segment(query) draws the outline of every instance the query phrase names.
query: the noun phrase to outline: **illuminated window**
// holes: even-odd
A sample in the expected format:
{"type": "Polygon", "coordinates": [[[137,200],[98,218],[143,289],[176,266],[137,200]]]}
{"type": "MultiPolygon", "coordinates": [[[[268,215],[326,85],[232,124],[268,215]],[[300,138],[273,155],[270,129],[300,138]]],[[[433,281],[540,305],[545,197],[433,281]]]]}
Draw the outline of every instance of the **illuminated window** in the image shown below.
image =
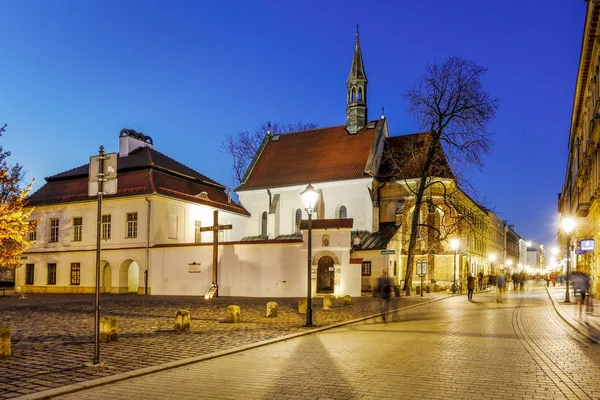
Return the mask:
{"type": "Polygon", "coordinates": [[[136,238],[137,236],[137,227],[138,229],[137,220],[138,215],[136,211],[135,213],[128,213],[126,214],[127,226],[127,238],[136,238]]]}
{"type": "Polygon", "coordinates": [[[50,219],[50,233],[49,242],[58,242],[59,236],[59,219],[57,218],[54,218],[50,219]]]}
{"type": "Polygon", "coordinates": [[[55,285],[56,283],[56,263],[50,263],[48,264],[47,265],[48,269],[48,273],[47,284],[50,285],[55,285]]]}
{"type": "Polygon", "coordinates": [[[70,281],[71,285],[80,285],[80,263],[71,263],[71,279],[70,281]]]}
{"type": "Polygon", "coordinates": [[[73,218],[73,241],[81,241],[82,239],[82,217],[77,217],[73,218]]]}
{"type": "Polygon", "coordinates": [[[102,215],[101,230],[101,236],[102,240],[109,240],[111,237],[111,215],[109,214],[107,215],[102,215]]]}

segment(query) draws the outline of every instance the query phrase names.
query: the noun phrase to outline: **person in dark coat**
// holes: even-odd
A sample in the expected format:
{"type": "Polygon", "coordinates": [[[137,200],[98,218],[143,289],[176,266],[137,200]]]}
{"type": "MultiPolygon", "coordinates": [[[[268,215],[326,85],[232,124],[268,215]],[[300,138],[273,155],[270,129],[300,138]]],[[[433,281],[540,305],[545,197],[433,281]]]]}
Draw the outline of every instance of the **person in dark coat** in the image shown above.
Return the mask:
{"type": "Polygon", "coordinates": [[[392,280],[388,276],[387,271],[388,270],[384,269],[382,275],[378,278],[377,283],[377,291],[379,294],[380,305],[380,309],[383,321],[387,323],[387,314],[389,313],[390,305],[390,299],[392,291],[392,280]]]}
{"type": "Polygon", "coordinates": [[[476,278],[474,277],[472,273],[471,272],[467,278],[468,300],[471,301],[472,301],[473,296],[473,292],[475,287],[476,278]]]}

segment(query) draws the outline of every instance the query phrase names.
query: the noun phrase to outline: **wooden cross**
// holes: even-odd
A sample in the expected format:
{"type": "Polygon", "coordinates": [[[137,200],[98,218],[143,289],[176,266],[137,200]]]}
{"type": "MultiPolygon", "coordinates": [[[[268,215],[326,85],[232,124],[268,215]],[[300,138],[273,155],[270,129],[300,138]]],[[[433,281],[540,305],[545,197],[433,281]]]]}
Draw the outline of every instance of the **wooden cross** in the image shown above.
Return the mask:
{"type": "Polygon", "coordinates": [[[213,231],[213,258],[212,279],[212,283],[217,286],[217,290],[215,293],[214,297],[218,297],[217,267],[218,257],[218,235],[219,231],[232,229],[232,224],[224,225],[218,225],[218,211],[214,209],[214,219],[213,226],[201,227],[199,231],[213,231]]]}

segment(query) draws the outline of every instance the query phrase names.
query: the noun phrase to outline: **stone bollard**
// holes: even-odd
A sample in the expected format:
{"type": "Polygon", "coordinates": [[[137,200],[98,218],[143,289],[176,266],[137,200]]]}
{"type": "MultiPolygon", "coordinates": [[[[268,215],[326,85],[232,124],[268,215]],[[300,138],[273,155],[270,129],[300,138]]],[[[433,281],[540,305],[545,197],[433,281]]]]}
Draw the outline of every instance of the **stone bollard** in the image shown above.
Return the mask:
{"type": "Polygon", "coordinates": [[[333,296],[327,296],[323,298],[323,309],[328,309],[333,308],[333,296]]]}
{"type": "Polygon", "coordinates": [[[117,318],[112,316],[110,316],[101,318],[100,323],[100,343],[107,343],[114,342],[118,340],[118,325],[117,318]]]}
{"type": "Polygon", "coordinates": [[[236,305],[230,305],[227,307],[226,316],[226,322],[229,323],[239,323],[240,321],[240,307],[236,305]]]}
{"type": "Polygon", "coordinates": [[[278,304],[275,302],[268,302],[267,304],[266,313],[266,317],[269,318],[273,318],[278,316],[278,304]]]}
{"type": "Polygon", "coordinates": [[[301,314],[306,314],[307,310],[307,300],[305,299],[300,299],[298,303],[298,312],[301,314]]]}
{"type": "Polygon", "coordinates": [[[0,326],[0,358],[9,357],[11,356],[11,332],[9,327],[0,326]]]}
{"type": "Polygon", "coordinates": [[[189,310],[181,309],[179,311],[178,309],[175,319],[174,326],[174,330],[177,331],[181,332],[190,331],[190,314],[189,310]]]}
{"type": "Polygon", "coordinates": [[[343,302],[344,306],[347,306],[352,305],[352,297],[349,295],[345,295],[343,298],[343,302]]]}

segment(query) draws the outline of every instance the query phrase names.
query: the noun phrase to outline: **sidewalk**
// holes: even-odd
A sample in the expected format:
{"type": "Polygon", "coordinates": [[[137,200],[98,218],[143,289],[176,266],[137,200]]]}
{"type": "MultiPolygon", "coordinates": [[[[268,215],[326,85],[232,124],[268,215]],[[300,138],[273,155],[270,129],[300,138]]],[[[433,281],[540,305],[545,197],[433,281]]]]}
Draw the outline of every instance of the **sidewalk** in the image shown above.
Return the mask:
{"type": "Polygon", "coordinates": [[[570,303],[565,303],[566,286],[551,286],[546,288],[555,309],[564,321],[572,327],[585,335],[592,341],[596,343],[600,343],[600,302],[596,299],[590,299],[593,303],[593,311],[582,308],[579,303],[579,297],[575,296],[571,287],[570,296],[570,303]]]}

